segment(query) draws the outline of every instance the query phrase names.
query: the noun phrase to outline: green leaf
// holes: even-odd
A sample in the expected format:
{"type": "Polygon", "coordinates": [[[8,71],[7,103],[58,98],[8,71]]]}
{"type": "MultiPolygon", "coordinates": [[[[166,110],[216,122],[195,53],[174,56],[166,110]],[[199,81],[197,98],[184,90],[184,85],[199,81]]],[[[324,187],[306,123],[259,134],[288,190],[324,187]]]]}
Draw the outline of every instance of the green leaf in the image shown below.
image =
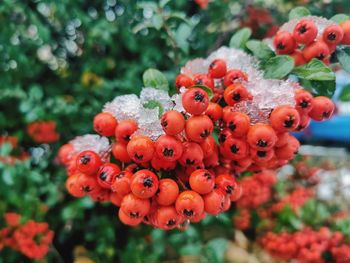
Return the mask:
{"type": "Polygon", "coordinates": [[[272,57],[266,62],[264,66],[265,72],[264,76],[265,78],[274,79],[281,79],[286,76],[292,71],[294,67],[294,63],[293,59],[289,56],[285,55],[281,55],[281,56],[272,57]]]}
{"type": "Polygon", "coordinates": [[[252,33],[251,29],[249,28],[242,28],[233,35],[230,41],[230,47],[244,49],[246,43],[249,39],[252,33]]]}
{"type": "Polygon", "coordinates": [[[185,23],[181,23],[176,31],[175,35],[175,39],[177,44],[181,49],[183,51],[186,53],[188,53],[189,48],[189,44],[188,39],[191,34],[192,30],[192,29],[189,25],[185,23]]]}
{"type": "Polygon", "coordinates": [[[329,19],[337,23],[338,24],[340,24],[347,20],[349,20],[350,18],[348,15],[344,14],[339,14],[335,15],[331,18],[329,19]]]}
{"type": "Polygon", "coordinates": [[[160,0],[159,5],[162,9],[163,8],[172,0],[160,0]]]}
{"type": "Polygon", "coordinates": [[[321,61],[317,59],[312,59],[309,63],[295,68],[292,73],[296,74],[299,78],[302,78],[308,80],[326,81],[331,80],[335,80],[335,76],[334,72],[321,61]]]}
{"type": "Polygon", "coordinates": [[[163,24],[163,19],[161,15],[160,14],[156,14],[152,16],[152,23],[154,27],[158,30],[160,30],[162,28],[163,24]]]}
{"type": "Polygon", "coordinates": [[[337,48],[336,55],[339,62],[342,67],[346,72],[350,72],[350,47],[346,47],[342,48],[337,48]]]}
{"type": "Polygon", "coordinates": [[[306,89],[310,91],[313,95],[317,96],[321,96],[332,97],[334,93],[336,88],[336,84],[335,80],[323,81],[312,80],[300,79],[301,85],[306,89]]]}
{"type": "Polygon", "coordinates": [[[210,100],[214,95],[214,94],[212,90],[208,87],[204,85],[195,85],[191,87],[193,87],[203,89],[207,94],[210,100]]]}
{"type": "Polygon", "coordinates": [[[303,7],[295,7],[297,8],[293,8],[289,13],[289,20],[296,19],[307,16],[311,15],[310,11],[307,8],[303,7]]]}
{"type": "Polygon", "coordinates": [[[219,263],[224,262],[224,258],[225,252],[227,248],[228,242],[229,241],[223,238],[215,238],[217,239],[212,239],[212,240],[208,242],[205,248],[205,258],[209,261],[207,262],[215,263],[219,263]]]}
{"type": "Polygon", "coordinates": [[[169,86],[168,82],[166,78],[159,70],[150,68],[151,69],[146,70],[143,75],[143,82],[146,88],[147,87],[151,87],[167,91],[169,90],[169,86]]]}
{"type": "Polygon", "coordinates": [[[154,100],[149,100],[151,101],[148,101],[144,104],[143,105],[144,107],[149,109],[153,109],[158,107],[159,111],[159,117],[163,115],[164,111],[162,104],[158,101],[154,100]]]}
{"type": "Polygon", "coordinates": [[[199,256],[201,254],[202,246],[201,244],[197,243],[198,244],[194,243],[196,244],[189,244],[182,246],[181,246],[179,251],[180,255],[184,256],[188,255],[193,256],[199,256]]]}
{"type": "Polygon", "coordinates": [[[265,43],[261,41],[257,40],[250,40],[246,43],[246,47],[254,54],[254,56],[260,59],[268,59],[273,56],[274,56],[274,53],[269,46],[265,43]]]}
{"type": "Polygon", "coordinates": [[[350,84],[349,84],[344,87],[343,88],[339,96],[339,100],[344,101],[350,101],[350,84]]]}

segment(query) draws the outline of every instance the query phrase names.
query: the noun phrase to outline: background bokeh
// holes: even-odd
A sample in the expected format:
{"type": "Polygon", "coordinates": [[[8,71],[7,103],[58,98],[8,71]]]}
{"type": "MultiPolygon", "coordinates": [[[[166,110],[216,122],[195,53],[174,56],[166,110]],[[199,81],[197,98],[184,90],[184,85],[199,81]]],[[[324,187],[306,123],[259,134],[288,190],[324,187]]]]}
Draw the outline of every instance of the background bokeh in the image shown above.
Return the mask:
{"type": "MultiPolygon", "coordinates": [[[[64,182],[66,178],[64,169],[59,166],[55,158],[59,146],[80,134],[91,133],[93,116],[101,110],[103,104],[120,94],[139,93],[142,87],[142,73],[149,68],[158,68],[172,84],[179,69],[188,59],[204,56],[222,45],[228,45],[232,34],[243,26],[252,28],[253,38],[261,39],[273,35],[281,24],[288,20],[288,12],[294,7],[300,5],[307,6],[313,14],[331,17],[337,13],[350,13],[350,2],[345,0],[245,1],[221,0],[211,1],[205,10],[198,4],[206,1],[179,0],[175,1],[131,1],[125,0],[77,1],[31,0],[27,1],[3,0],[0,4],[0,137],[12,136],[17,138],[17,145],[4,142],[0,147],[0,216],[8,211],[18,212],[25,218],[48,222],[55,235],[54,243],[47,257],[47,262],[91,262],[196,262],[222,262],[226,256],[248,250],[247,241],[234,230],[232,219],[234,211],[215,217],[211,217],[183,232],[178,231],[166,232],[145,227],[133,229],[121,224],[116,215],[117,209],[109,204],[96,204],[87,198],[75,199],[66,194],[64,182]],[[55,121],[59,139],[49,144],[36,141],[28,133],[28,125],[35,121],[55,121]],[[232,244],[234,237],[240,241],[240,247],[232,244]],[[10,155],[16,157],[8,161],[10,155]]],[[[343,100],[338,103],[339,115],[327,123],[315,124],[300,139],[304,142],[310,144],[345,148],[343,162],[335,162],[337,169],[346,168],[349,145],[350,114],[348,85],[350,81],[349,75],[341,71],[338,75],[337,97],[343,100]],[[320,131],[328,131],[328,135],[320,131]]],[[[26,262],[26,258],[15,252],[6,249],[0,252],[0,262],[26,262]]],[[[307,152],[308,148],[304,148],[307,155],[316,155],[318,151],[307,152]]],[[[247,237],[254,237],[255,233],[247,232],[247,237]]],[[[322,157],[331,160],[329,152],[322,157]]]]}

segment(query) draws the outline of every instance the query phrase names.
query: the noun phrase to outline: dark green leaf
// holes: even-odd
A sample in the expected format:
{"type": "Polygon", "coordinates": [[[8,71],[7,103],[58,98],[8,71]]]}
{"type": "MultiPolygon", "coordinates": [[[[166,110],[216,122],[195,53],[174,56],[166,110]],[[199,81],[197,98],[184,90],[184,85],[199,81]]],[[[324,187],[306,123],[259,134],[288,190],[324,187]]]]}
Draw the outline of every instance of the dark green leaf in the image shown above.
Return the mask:
{"type": "Polygon", "coordinates": [[[217,239],[212,239],[212,240],[208,242],[205,248],[205,258],[209,261],[207,262],[215,263],[219,263],[224,262],[224,258],[225,252],[227,248],[228,242],[226,239],[220,238],[215,238],[217,239]]]}
{"type": "Polygon", "coordinates": [[[230,47],[239,48],[244,49],[246,43],[249,39],[252,33],[251,29],[249,28],[242,28],[233,35],[230,41],[230,47]]]}
{"type": "Polygon", "coordinates": [[[183,23],[181,24],[180,24],[176,32],[175,37],[177,44],[185,53],[188,53],[189,45],[188,39],[191,34],[192,29],[188,24],[184,23],[183,23]]]}
{"type": "Polygon", "coordinates": [[[160,14],[156,14],[152,16],[152,23],[154,27],[158,30],[160,30],[162,28],[163,24],[163,19],[161,15],[160,14]]]}
{"type": "Polygon", "coordinates": [[[246,47],[254,54],[254,56],[260,59],[268,59],[273,56],[274,56],[274,53],[269,46],[265,43],[261,41],[255,40],[250,40],[246,43],[246,47]]]}
{"type": "Polygon", "coordinates": [[[337,48],[336,55],[338,60],[342,67],[345,71],[350,72],[350,47],[345,47],[341,48],[337,48]]]}
{"type": "Polygon", "coordinates": [[[350,101],[350,84],[349,84],[344,87],[343,88],[339,96],[339,100],[344,101],[350,101]]]}
{"type": "Polygon", "coordinates": [[[335,76],[334,72],[321,61],[317,59],[312,59],[309,63],[295,68],[293,71],[294,75],[295,74],[300,78],[308,80],[327,81],[331,80],[335,80],[335,76]]]}
{"type": "Polygon", "coordinates": [[[307,8],[303,7],[295,7],[297,8],[293,8],[289,13],[289,20],[296,19],[307,16],[311,15],[310,11],[307,8]]]}
{"type": "Polygon", "coordinates": [[[179,252],[180,254],[180,255],[184,256],[188,255],[193,256],[199,256],[201,253],[202,249],[202,245],[197,243],[198,244],[188,244],[181,247],[179,252]]]}
{"type": "Polygon", "coordinates": [[[350,19],[350,17],[348,15],[344,14],[339,14],[335,15],[331,18],[329,19],[337,23],[338,24],[340,24],[345,21],[350,19]]]}
{"type": "Polygon", "coordinates": [[[208,87],[204,85],[195,85],[192,87],[200,88],[204,90],[208,95],[209,99],[210,99],[212,98],[214,94],[212,90],[208,87]]]}
{"type": "Polygon", "coordinates": [[[150,68],[152,69],[150,69],[146,70],[143,75],[143,82],[145,87],[151,87],[167,91],[169,90],[169,86],[168,82],[166,78],[159,70],[150,68]]]}
{"type": "Polygon", "coordinates": [[[300,79],[301,83],[302,86],[306,89],[310,91],[313,95],[318,96],[323,96],[332,97],[335,91],[336,87],[336,85],[335,80],[325,81],[308,80],[304,79],[300,79]]]}
{"type": "Polygon", "coordinates": [[[294,67],[294,63],[293,59],[289,56],[285,55],[281,55],[281,56],[272,57],[265,63],[264,68],[265,72],[264,76],[265,78],[274,79],[281,79],[288,75],[293,69],[294,67]]]}

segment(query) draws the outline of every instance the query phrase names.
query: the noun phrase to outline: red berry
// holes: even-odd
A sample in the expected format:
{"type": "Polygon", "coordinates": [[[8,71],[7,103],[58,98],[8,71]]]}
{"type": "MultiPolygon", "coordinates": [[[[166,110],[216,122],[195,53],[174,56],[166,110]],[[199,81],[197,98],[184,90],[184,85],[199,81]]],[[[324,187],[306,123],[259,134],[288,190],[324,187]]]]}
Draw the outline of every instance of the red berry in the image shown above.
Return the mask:
{"type": "Polygon", "coordinates": [[[180,159],[179,160],[180,164],[183,166],[195,165],[201,163],[203,160],[203,152],[201,148],[197,143],[190,142],[187,142],[183,143],[183,153],[180,159]]]}
{"type": "Polygon", "coordinates": [[[231,160],[238,160],[246,157],[248,153],[248,146],[245,140],[230,137],[228,138],[227,138],[223,144],[222,152],[221,152],[225,157],[230,159],[231,160]]]}
{"type": "Polygon", "coordinates": [[[215,182],[217,188],[222,190],[225,193],[229,195],[230,195],[234,192],[236,187],[237,187],[237,183],[235,177],[229,174],[221,174],[216,177],[215,182]]]}
{"type": "Polygon", "coordinates": [[[158,179],[157,175],[152,172],[148,170],[144,169],[137,172],[132,176],[130,187],[133,194],[138,197],[144,199],[149,198],[155,195],[158,189],[159,182],[158,179]]]}
{"type": "Polygon", "coordinates": [[[177,199],[175,204],[176,210],[179,214],[186,218],[191,219],[197,216],[202,214],[204,210],[204,203],[202,197],[197,193],[193,191],[188,190],[181,192],[177,199]]]}
{"type": "Polygon", "coordinates": [[[78,179],[81,174],[80,173],[76,173],[71,175],[70,175],[67,179],[65,184],[66,188],[69,193],[70,194],[75,197],[78,198],[85,196],[87,194],[83,191],[81,191],[78,183],[78,179]]]}
{"type": "Polygon", "coordinates": [[[225,204],[225,196],[224,192],[220,189],[214,189],[213,191],[203,196],[204,205],[204,209],[206,213],[213,215],[217,215],[223,212],[225,204]]]}
{"type": "Polygon", "coordinates": [[[57,155],[58,157],[59,162],[64,165],[68,165],[71,160],[74,149],[73,145],[71,144],[65,144],[60,147],[57,155]]]}
{"type": "Polygon", "coordinates": [[[258,162],[266,162],[270,160],[274,157],[274,151],[273,149],[267,150],[262,150],[258,149],[250,148],[250,156],[253,161],[258,162]]]}
{"type": "Polygon", "coordinates": [[[252,163],[252,159],[250,157],[246,157],[238,160],[233,160],[231,163],[231,167],[232,171],[237,172],[235,173],[240,173],[246,170],[252,163]]]}
{"type": "Polygon", "coordinates": [[[121,196],[117,193],[111,193],[110,195],[110,199],[111,203],[117,206],[118,207],[122,206],[121,205],[121,201],[122,203],[123,196],[121,196]]]}
{"type": "Polygon", "coordinates": [[[236,188],[233,192],[230,197],[231,202],[234,202],[238,200],[242,196],[243,190],[242,186],[239,183],[236,188]]]}
{"type": "Polygon", "coordinates": [[[169,230],[173,229],[178,226],[181,222],[182,221],[182,217],[178,214],[174,206],[160,206],[157,210],[155,214],[155,219],[157,222],[157,227],[158,227],[165,230],[169,230]]]}
{"type": "Polygon", "coordinates": [[[300,146],[300,142],[293,136],[289,135],[288,143],[285,145],[281,147],[275,149],[275,154],[278,159],[283,160],[289,160],[293,159],[295,154],[297,153],[300,146]]]}
{"type": "Polygon", "coordinates": [[[344,36],[344,32],[341,26],[340,26],[336,24],[326,27],[325,29],[322,36],[325,43],[333,45],[335,45],[341,42],[344,36]]]}
{"type": "Polygon", "coordinates": [[[182,96],[182,103],[185,110],[189,113],[195,115],[199,115],[203,113],[207,108],[209,104],[209,100],[208,95],[203,89],[199,88],[191,88],[186,91],[182,96]]]}
{"type": "Polygon", "coordinates": [[[183,115],[179,112],[174,110],[164,113],[161,119],[161,124],[166,134],[171,135],[176,135],[183,131],[183,130],[185,126],[185,119],[183,115]]]}
{"type": "Polygon", "coordinates": [[[334,103],[328,98],[324,96],[319,96],[314,98],[313,103],[313,107],[311,111],[309,112],[309,116],[313,119],[317,121],[321,121],[329,119],[332,117],[335,107],[334,103]]]}
{"type": "Polygon", "coordinates": [[[152,159],[154,152],[154,144],[152,140],[148,137],[139,135],[141,136],[136,136],[131,139],[127,146],[127,151],[130,157],[134,162],[138,163],[142,163],[150,161],[152,159]]]}
{"type": "Polygon", "coordinates": [[[132,217],[128,215],[121,209],[119,209],[118,216],[120,220],[123,224],[131,226],[135,226],[139,225],[142,222],[143,218],[141,217],[132,217]]]}
{"type": "Polygon", "coordinates": [[[239,83],[235,83],[237,84],[233,84],[227,87],[224,92],[224,99],[226,103],[230,106],[233,106],[240,101],[249,100],[253,97],[251,95],[243,85],[239,83]]]}
{"type": "Polygon", "coordinates": [[[159,137],[155,143],[155,150],[159,158],[166,161],[171,162],[178,160],[181,156],[183,151],[182,147],[182,143],[173,137],[168,135],[163,135],[159,137]]]}
{"type": "Polygon", "coordinates": [[[217,146],[215,140],[212,136],[210,136],[206,138],[200,145],[202,149],[204,156],[204,158],[206,158],[211,155],[215,153],[217,149],[217,146]]]}
{"type": "Polygon", "coordinates": [[[275,147],[281,147],[287,144],[288,142],[289,136],[290,136],[288,132],[281,132],[283,133],[278,133],[277,136],[277,140],[275,144],[275,147]]]}
{"type": "Polygon", "coordinates": [[[206,115],[214,122],[219,121],[217,120],[221,119],[223,112],[222,107],[218,104],[213,102],[209,102],[208,108],[206,109],[205,114],[206,115]]]}
{"type": "Polygon", "coordinates": [[[102,188],[109,189],[110,189],[115,177],[119,172],[120,174],[120,169],[118,165],[111,163],[106,163],[102,165],[97,173],[97,180],[99,184],[102,188]]]}
{"type": "Polygon", "coordinates": [[[176,167],[177,162],[175,161],[167,161],[163,158],[157,157],[159,156],[155,154],[152,159],[151,162],[152,167],[157,170],[160,171],[170,171],[175,169],[176,167]]]}
{"type": "Polygon", "coordinates": [[[220,144],[221,142],[221,144],[225,142],[228,139],[226,138],[232,137],[232,133],[230,129],[226,128],[222,130],[221,130],[218,136],[218,140],[220,144]]]}
{"type": "Polygon", "coordinates": [[[246,74],[240,70],[236,69],[233,69],[228,71],[224,78],[224,85],[227,87],[233,84],[245,81],[248,81],[248,78],[246,74]]]}
{"type": "Polygon", "coordinates": [[[102,164],[102,162],[99,155],[95,152],[93,151],[87,150],[79,153],[76,158],[76,167],[79,171],[88,175],[91,175],[96,174],[99,168],[102,164]]]}
{"type": "Polygon", "coordinates": [[[208,116],[204,115],[199,115],[201,116],[193,116],[188,119],[186,123],[185,129],[186,131],[186,135],[189,140],[200,143],[204,141],[208,136],[210,136],[213,130],[213,123],[208,116]]]}
{"type": "Polygon", "coordinates": [[[90,192],[89,195],[92,200],[96,202],[107,202],[111,199],[110,198],[111,191],[106,189],[100,188],[99,187],[98,191],[94,192],[90,192]]]}
{"type": "Polygon", "coordinates": [[[98,193],[101,189],[101,188],[97,182],[96,178],[89,176],[85,174],[80,174],[78,178],[77,179],[78,188],[81,193],[85,195],[93,195],[98,193]]]}
{"type": "Polygon", "coordinates": [[[299,112],[306,113],[310,112],[312,108],[313,104],[313,96],[307,91],[302,89],[298,89],[295,93],[295,103],[296,103],[295,107],[299,112]]]}
{"type": "Polygon", "coordinates": [[[298,43],[307,45],[313,42],[317,36],[318,31],[316,26],[314,22],[311,20],[305,19],[301,19],[297,24],[294,29],[293,34],[294,40],[298,43]]]}
{"type": "Polygon", "coordinates": [[[174,180],[166,178],[165,179],[161,179],[159,182],[159,188],[155,198],[158,204],[165,206],[172,205],[176,200],[179,194],[179,188],[177,184],[174,180]]]}
{"type": "Polygon", "coordinates": [[[93,124],[94,130],[98,133],[104,136],[113,136],[114,134],[115,129],[118,123],[116,119],[111,114],[106,112],[103,112],[98,114],[94,117],[93,124]]]}
{"type": "Polygon", "coordinates": [[[315,42],[308,46],[303,49],[303,55],[307,62],[314,58],[316,58],[324,62],[327,60],[330,54],[328,46],[322,41],[315,41],[315,42]]]}
{"type": "Polygon", "coordinates": [[[208,73],[211,78],[222,78],[226,75],[227,69],[226,63],[224,60],[220,59],[214,59],[209,66],[208,73]]]}
{"type": "Polygon", "coordinates": [[[291,33],[284,31],[282,32],[278,32],[275,37],[273,43],[277,54],[289,54],[293,53],[296,48],[296,43],[291,33]]]}
{"type": "Polygon", "coordinates": [[[299,124],[296,129],[296,131],[300,132],[301,131],[302,131],[308,127],[310,123],[311,118],[306,114],[300,114],[300,120],[299,124]]]}
{"type": "Polygon", "coordinates": [[[175,85],[178,91],[181,87],[189,88],[194,85],[194,81],[188,76],[183,74],[179,74],[176,78],[175,83],[175,85]]]}
{"type": "Polygon", "coordinates": [[[215,183],[215,176],[207,170],[203,169],[198,169],[191,173],[191,174],[189,178],[189,183],[191,187],[192,190],[200,194],[206,194],[212,191],[214,187],[215,183]]]}
{"type": "Polygon", "coordinates": [[[213,90],[215,85],[214,84],[214,80],[206,75],[207,74],[196,74],[194,77],[194,81],[195,85],[203,85],[213,90]]]}
{"type": "Polygon", "coordinates": [[[304,57],[302,51],[298,50],[295,50],[294,52],[289,55],[293,58],[294,62],[295,67],[296,66],[300,66],[306,64],[307,62],[304,57]]]}
{"type": "Polygon", "coordinates": [[[120,161],[124,163],[127,163],[131,161],[131,159],[127,151],[127,149],[126,145],[118,142],[117,142],[113,144],[112,149],[112,153],[114,157],[115,158],[120,161]]]}
{"type": "Polygon", "coordinates": [[[251,126],[247,135],[247,141],[252,148],[254,148],[262,150],[268,150],[272,148],[275,144],[277,140],[277,138],[276,134],[274,130],[270,125],[262,124],[256,124],[253,126],[251,126]]]}
{"type": "Polygon", "coordinates": [[[340,24],[340,26],[343,30],[344,34],[343,38],[341,42],[341,44],[348,45],[350,45],[350,20],[348,20],[340,24]]]}
{"type": "Polygon", "coordinates": [[[250,120],[249,116],[243,113],[237,112],[233,112],[231,111],[224,115],[224,119],[223,119],[226,125],[226,127],[230,129],[231,131],[232,136],[237,137],[241,137],[246,135],[250,127],[250,120]]]}
{"type": "Polygon", "coordinates": [[[137,131],[138,127],[136,122],[132,120],[125,120],[121,122],[118,125],[115,130],[115,135],[118,142],[127,145],[130,140],[131,135],[136,131],[137,131]]]}
{"type": "Polygon", "coordinates": [[[124,196],[129,193],[130,193],[131,189],[130,190],[130,185],[133,174],[129,171],[122,171],[116,175],[113,179],[112,185],[111,186],[111,190],[115,192],[120,196],[124,196]]]}
{"type": "Polygon", "coordinates": [[[132,194],[127,194],[129,195],[124,196],[121,204],[120,209],[121,210],[128,216],[132,218],[142,218],[149,212],[150,208],[150,201],[147,199],[143,199],[139,198],[132,194]]]}
{"type": "Polygon", "coordinates": [[[298,125],[300,121],[300,116],[298,112],[295,108],[292,107],[287,105],[282,105],[284,106],[279,106],[275,108],[272,112],[270,116],[270,122],[272,127],[278,132],[282,132],[291,131],[295,130],[298,125]]]}

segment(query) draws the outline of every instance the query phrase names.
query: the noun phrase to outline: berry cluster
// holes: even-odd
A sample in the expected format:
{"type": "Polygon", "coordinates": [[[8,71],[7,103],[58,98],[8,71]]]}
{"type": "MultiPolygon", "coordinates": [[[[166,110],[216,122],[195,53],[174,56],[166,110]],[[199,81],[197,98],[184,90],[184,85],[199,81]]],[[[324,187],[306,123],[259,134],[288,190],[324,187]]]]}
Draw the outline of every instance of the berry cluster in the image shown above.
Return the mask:
{"type": "Polygon", "coordinates": [[[249,228],[250,227],[250,223],[251,217],[250,211],[251,210],[243,208],[245,209],[240,209],[239,212],[234,215],[233,218],[234,227],[237,229],[241,230],[245,230],[249,228]]]}
{"type": "Polygon", "coordinates": [[[0,230],[0,252],[4,247],[8,247],[12,249],[21,253],[27,257],[34,260],[38,260],[43,258],[48,252],[53,239],[54,234],[53,231],[49,230],[47,223],[41,223],[30,220],[25,223],[21,224],[21,215],[14,213],[5,213],[4,218],[7,226],[1,229],[0,230]]]}
{"type": "Polygon", "coordinates": [[[328,251],[332,251],[336,256],[338,252],[339,261],[334,262],[346,262],[340,260],[346,258],[342,253],[346,250],[343,246],[337,247],[343,242],[343,235],[339,232],[331,232],[327,227],[323,227],[318,230],[312,230],[308,228],[292,233],[284,232],[278,233],[269,232],[260,238],[260,243],[264,249],[265,249],[273,256],[281,260],[290,260],[295,259],[299,262],[326,262],[323,257],[323,254],[328,251]]]}
{"type": "Polygon", "coordinates": [[[345,21],[339,25],[334,23],[329,23],[324,27],[319,26],[313,19],[312,17],[308,17],[299,20],[295,25],[292,32],[282,29],[275,35],[273,43],[277,54],[288,54],[293,58],[296,66],[302,65],[308,63],[311,59],[316,58],[322,61],[326,64],[329,64],[330,57],[335,50],[337,45],[350,45],[350,20],[345,21]]]}
{"type": "Polygon", "coordinates": [[[67,144],[61,147],[58,155],[60,162],[67,166],[69,176],[66,183],[68,191],[75,197],[89,196],[96,201],[109,201],[120,207],[118,215],[123,223],[134,226],[143,222],[165,230],[181,227],[183,223],[200,221],[207,214],[217,215],[230,207],[231,201],[235,201],[241,196],[241,189],[233,175],[226,173],[218,174],[212,169],[218,165],[218,148],[211,134],[214,126],[212,121],[207,115],[202,114],[207,108],[209,101],[207,93],[200,88],[191,88],[183,96],[183,106],[194,115],[186,117],[180,112],[173,110],[164,113],[160,121],[165,133],[153,141],[147,136],[134,134],[138,129],[138,124],[133,120],[125,120],[118,122],[111,114],[104,112],[95,116],[93,125],[95,130],[102,135],[116,137],[111,151],[118,164],[103,160],[99,154],[92,150],[86,150],[75,154],[73,144],[67,144]]]}
{"type": "Polygon", "coordinates": [[[256,208],[270,200],[272,195],[272,186],[276,183],[277,179],[276,174],[272,171],[262,171],[264,172],[257,173],[251,176],[247,176],[243,178],[240,182],[242,187],[243,193],[241,198],[237,202],[237,208],[256,208]]]}
{"type": "MultiPolygon", "coordinates": [[[[221,162],[227,163],[231,170],[239,173],[246,170],[260,170],[264,168],[273,169],[279,167],[292,159],[300,146],[298,140],[288,133],[294,131],[301,131],[308,127],[311,118],[317,121],[322,121],[330,118],[334,111],[335,105],[329,98],[322,96],[315,97],[295,83],[295,106],[287,105],[280,105],[271,109],[267,123],[260,122],[253,124],[248,112],[242,112],[237,105],[255,99],[248,89],[249,83],[249,76],[244,72],[238,69],[227,70],[226,62],[222,59],[216,59],[211,63],[207,74],[197,74],[192,77],[182,74],[176,78],[176,86],[179,90],[182,86],[188,88],[183,95],[183,106],[187,112],[194,115],[202,112],[205,107],[205,114],[200,117],[202,125],[203,129],[197,132],[197,137],[204,136],[203,132],[212,130],[212,125],[205,115],[209,117],[216,126],[221,129],[218,137],[221,162]],[[212,89],[214,95],[209,103],[204,91],[197,88],[192,88],[193,85],[204,85],[212,89]]],[[[189,126],[188,130],[193,128],[189,126]]]]}
{"type": "Polygon", "coordinates": [[[37,121],[31,123],[27,125],[27,132],[28,134],[35,142],[40,143],[52,143],[58,140],[60,136],[57,132],[56,129],[56,123],[53,121],[37,121]]]}
{"type": "Polygon", "coordinates": [[[283,208],[287,205],[295,212],[296,212],[298,208],[302,207],[306,201],[307,201],[311,198],[314,197],[314,193],[312,189],[307,189],[303,187],[298,187],[292,192],[288,195],[284,197],[278,202],[272,205],[271,208],[271,212],[278,213],[276,212],[282,211],[283,208]]]}
{"type": "MultiPolygon", "coordinates": [[[[94,130],[102,136],[110,137],[113,142],[111,149],[102,150],[89,141],[88,147],[76,148],[72,142],[61,147],[58,158],[67,168],[68,178],[66,184],[68,191],[75,197],[89,196],[96,201],[110,201],[119,207],[119,218],[123,223],[134,226],[143,222],[162,229],[171,229],[190,222],[197,222],[204,218],[206,214],[216,215],[229,209],[231,202],[237,201],[243,192],[234,175],[248,170],[255,172],[265,169],[275,169],[293,158],[299,147],[299,141],[288,132],[302,130],[308,125],[310,117],[319,120],[327,119],[332,115],[334,108],[332,101],[325,97],[314,97],[296,84],[280,81],[258,81],[261,75],[254,66],[247,65],[246,71],[232,67],[232,60],[215,57],[205,68],[205,73],[193,74],[185,70],[177,76],[175,84],[180,94],[172,102],[167,101],[167,95],[156,93],[150,88],[143,89],[140,96],[140,102],[154,94],[153,100],[160,96],[159,102],[165,110],[160,119],[148,121],[151,117],[144,114],[148,110],[136,105],[139,99],[129,95],[114,99],[112,103],[107,103],[103,111],[95,116],[93,123],[94,130]],[[278,90],[281,86],[294,94],[288,94],[290,100],[285,104],[277,103],[262,93],[256,83],[273,84],[278,90]],[[120,103],[121,102],[132,112],[127,112],[120,103]],[[115,161],[111,162],[110,151],[115,161]],[[268,105],[262,109],[259,104],[268,105]]],[[[252,178],[253,188],[262,190],[258,201],[253,200],[248,201],[254,203],[270,198],[270,187],[274,182],[274,173],[265,172],[252,178]]],[[[247,57],[247,61],[253,60],[243,52],[233,50],[221,49],[216,53],[227,52],[237,54],[236,61],[241,56],[247,57]]]]}

